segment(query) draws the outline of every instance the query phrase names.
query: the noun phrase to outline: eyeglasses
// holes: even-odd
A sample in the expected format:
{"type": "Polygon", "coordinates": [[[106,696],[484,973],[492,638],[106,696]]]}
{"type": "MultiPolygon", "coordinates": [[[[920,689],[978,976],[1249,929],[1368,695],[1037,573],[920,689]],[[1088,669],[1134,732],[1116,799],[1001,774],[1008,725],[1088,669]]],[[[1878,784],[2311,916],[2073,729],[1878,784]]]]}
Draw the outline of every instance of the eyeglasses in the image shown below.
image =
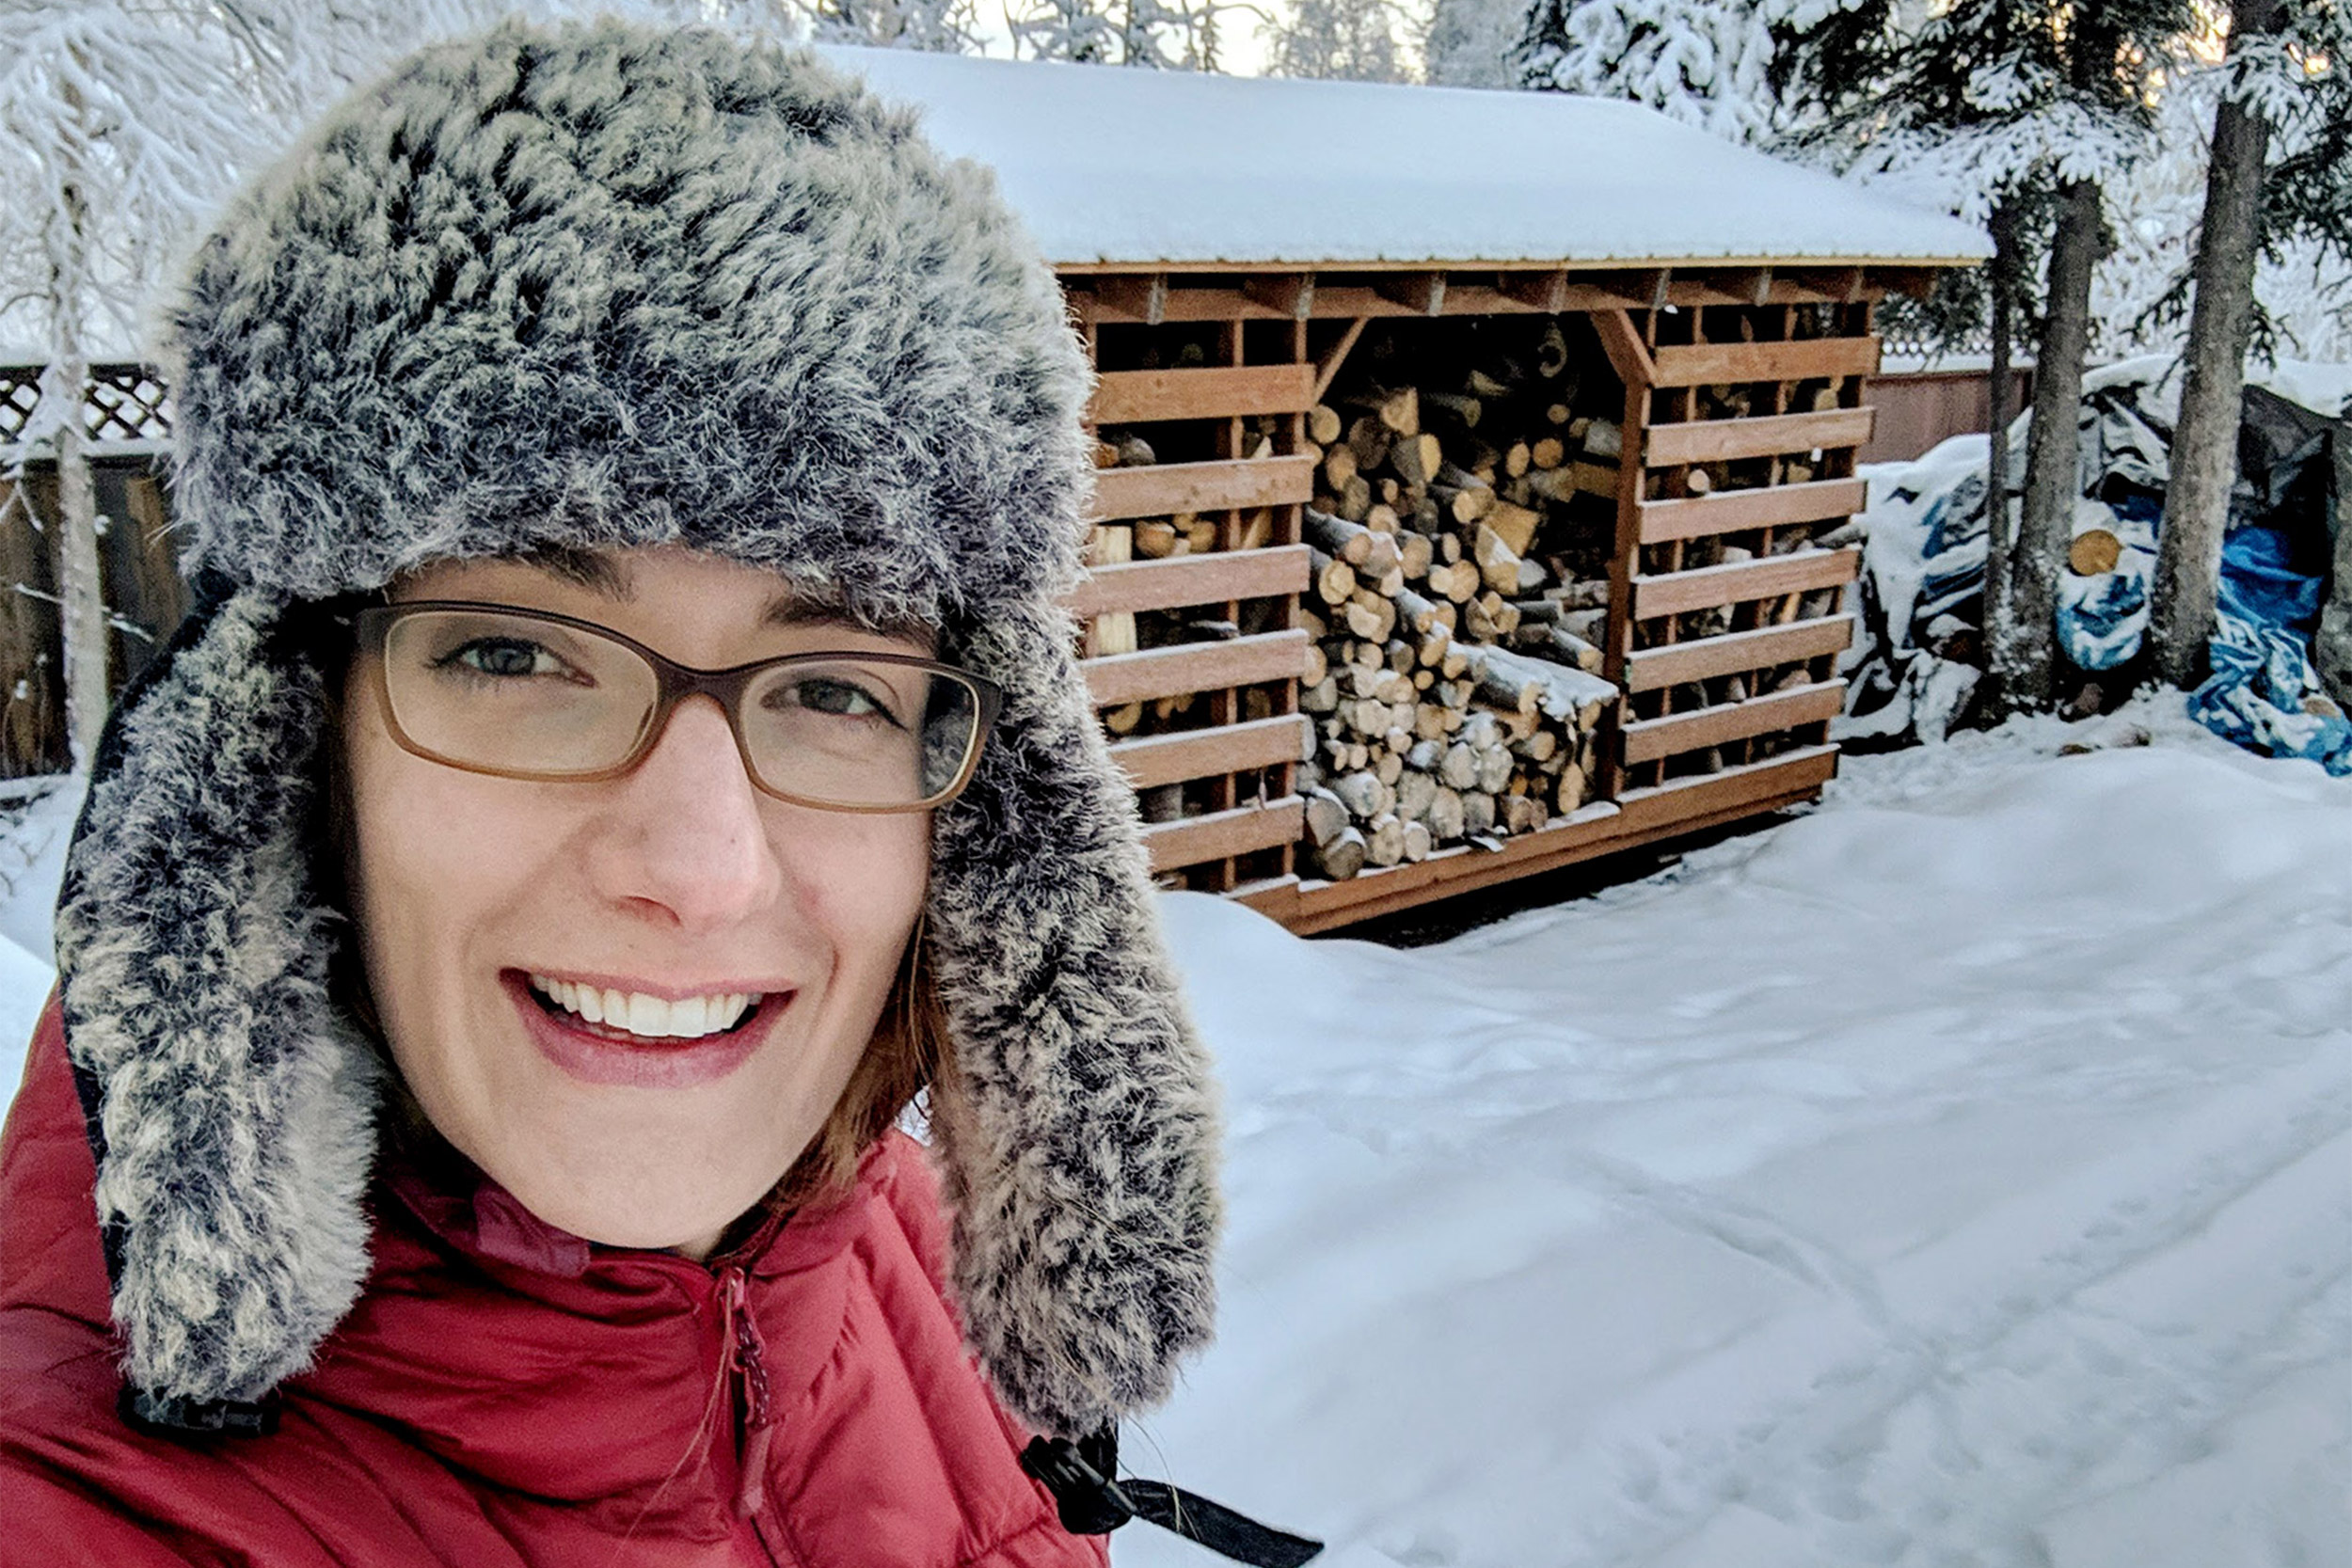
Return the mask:
{"type": "Polygon", "coordinates": [[[396,743],[414,754],[468,771],[522,780],[586,782],[619,777],[650,752],[680,701],[697,694],[712,697],[726,716],[748,776],[764,793],[800,804],[861,813],[925,810],[951,800],[968,784],[1002,698],[994,684],[944,663],[908,654],[820,652],[792,655],[710,672],[683,666],[614,631],[573,617],[506,606],[456,601],[414,601],[360,609],[353,621],[396,743]]]}

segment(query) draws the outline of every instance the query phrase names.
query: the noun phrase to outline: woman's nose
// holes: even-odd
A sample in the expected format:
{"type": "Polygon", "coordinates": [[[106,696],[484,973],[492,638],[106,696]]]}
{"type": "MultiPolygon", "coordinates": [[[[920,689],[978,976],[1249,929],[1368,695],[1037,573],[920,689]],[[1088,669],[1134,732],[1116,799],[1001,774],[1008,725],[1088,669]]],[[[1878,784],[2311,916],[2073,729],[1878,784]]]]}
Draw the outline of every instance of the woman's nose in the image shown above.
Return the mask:
{"type": "Polygon", "coordinates": [[[675,928],[695,934],[721,930],[771,906],[782,893],[783,869],[769,839],[759,793],[747,775],[725,716],[712,699],[696,695],[674,709],[664,732],[636,768],[611,785],[616,792],[593,870],[600,892],[675,928]]]}

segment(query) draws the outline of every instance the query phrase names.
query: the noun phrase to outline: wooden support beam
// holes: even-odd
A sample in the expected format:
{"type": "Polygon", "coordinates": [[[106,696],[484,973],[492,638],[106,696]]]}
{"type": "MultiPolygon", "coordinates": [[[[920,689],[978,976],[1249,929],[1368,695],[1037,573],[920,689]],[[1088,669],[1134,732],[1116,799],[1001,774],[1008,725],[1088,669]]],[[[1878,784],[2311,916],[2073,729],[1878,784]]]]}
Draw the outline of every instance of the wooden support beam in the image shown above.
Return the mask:
{"type": "Polygon", "coordinates": [[[1565,268],[1547,272],[1509,272],[1502,275],[1497,285],[1499,293],[1539,312],[1557,314],[1568,309],[1566,301],[1570,276],[1565,268]]]}
{"type": "Polygon", "coordinates": [[[1629,692],[1639,693],[1834,655],[1850,645],[1855,617],[1850,611],[1826,617],[1638,650],[1629,656],[1624,682],[1629,692]]]}
{"type": "Polygon", "coordinates": [[[1303,544],[1249,550],[1225,551],[1098,566],[1063,604],[1076,619],[1089,620],[1101,615],[1214,605],[1304,592],[1311,579],[1311,549],[1303,544]]]}
{"type": "Polygon", "coordinates": [[[1194,512],[1248,509],[1308,501],[1313,495],[1314,454],[1256,459],[1233,459],[1099,470],[1096,476],[1096,493],[1091,520],[1099,522],[1194,512]]]}
{"type": "Polygon", "coordinates": [[[1304,668],[1309,637],[1303,629],[1257,634],[1221,641],[1169,646],[1083,661],[1081,665],[1095,706],[1109,707],[1164,697],[1223,689],[1299,676],[1304,668]]]}
{"type": "Polygon", "coordinates": [[[1643,620],[1836,586],[1851,581],[1857,573],[1860,549],[1850,547],[1834,550],[1809,549],[1784,556],[1633,578],[1631,618],[1643,620]]]}
{"type": "Polygon", "coordinates": [[[1670,388],[1688,386],[1871,374],[1879,369],[1880,341],[1874,337],[1662,346],[1656,351],[1653,386],[1670,388]]]}
{"type": "Polygon", "coordinates": [[[1287,413],[1309,409],[1315,401],[1312,371],[1309,366],[1292,364],[1102,372],[1086,414],[1090,423],[1108,424],[1287,413]]]}
{"type": "Polygon", "coordinates": [[[1839,678],[1793,689],[1647,721],[1629,721],[1623,726],[1625,762],[1630,766],[1830,720],[1841,710],[1846,683],[1839,678]]]}
{"type": "Polygon", "coordinates": [[[1443,272],[1425,272],[1414,274],[1405,274],[1382,279],[1375,284],[1375,292],[1382,297],[1420,314],[1435,317],[1443,313],[1447,278],[1443,272]]]}
{"type": "Polygon", "coordinates": [[[1304,831],[1304,800],[1291,796],[1261,805],[1254,804],[1167,823],[1144,825],[1141,835],[1154,873],[1209,862],[1219,861],[1295,842],[1304,831]]]}
{"type": "Polygon", "coordinates": [[[1841,479],[1718,492],[1705,496],[1640,502],[1640,542],[1645,545],[1848,516],[1867,505],[1867,483],[1859,479],[1841,479]]]}
{"type": "Polygon", "coordinates": [[[1652,467],[1862,446],[1869,440],[1874,427],[1874,408],[1860,407],[1730,420],[1706,420],[1652,426],[1647,433],[1645,461],[1652,467]]]}
{"type": "Polygon", "coordinates": [[[1105,277],[1093,279],[1092,286],[1098,315],[1147,325],[1160,325],[1165,319],[1168,290],[1166,273],[1154,273],[1147,276],[1105,277]]]}
{"type": "Polygon", "coordinates": [[[1352,319],[1341,341],[1316,364],[1311,387],[1312,402],[1321,403],[1346,358],[1365,329],[1367,317],[1359,316],[1352,319]]]}
{"type": "Polygon", "coordinates": [[[1213,776],[1244,772],[1297,762],[1313,735],[1311,722],[1305,715],[1290,714],[1212,729],[1183,732],[1113,743],[1109,749],[1112,759],[1137,790],[1213,776]]]}
{"type": "Polygon", "coordinates": [[[1799,269],[1788,275],[1791,279],[1827,302],[1851,303],[1865,298],[1866,272],[1861,265],[1831,268],[1799,269]]]}
{"type": "Polygon", "coordinates": [[[1310,273],[1256,276],[1245,278],[1242,291],[1248,299],[1284,318],[1304,321],[1312,315],[1314,275],[1310,273]]]}
{"type": "Polygon", "coordinates": [[[1656,372],[1652,356],[1625,309],[1596,311],[1591,318],[1607,356],[1629,392],[1637,388],[1645,392],[1655,384],[1656,372]]]}

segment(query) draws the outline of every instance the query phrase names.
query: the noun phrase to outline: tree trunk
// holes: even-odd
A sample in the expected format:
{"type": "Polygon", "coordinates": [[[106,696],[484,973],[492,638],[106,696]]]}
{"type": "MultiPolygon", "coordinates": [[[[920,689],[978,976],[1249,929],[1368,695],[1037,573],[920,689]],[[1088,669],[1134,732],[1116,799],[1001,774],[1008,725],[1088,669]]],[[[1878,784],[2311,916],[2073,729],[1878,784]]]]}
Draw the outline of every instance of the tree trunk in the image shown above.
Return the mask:
{"type": "MultiPolygon", "coordinates": [[[[54,444],[59,484],[59,536],[56,542],[69,752],[75,771],[87,769],[94,761],[108,705],[108,627],[98,539],[94,485],[83,447],[83,407],[88,371],[83,335],[91,290],[87,204],[76,166],[63,168],[58,207],[51,221],[63,227],[46,236],[51,263],[47,301],[52,338],[38,406],[56,417],[54,444]]],[[[70,84],[65,90],[66,108],[79,120],[84,112],[79,93],[70,84]]]]}
{"type": "Polygon", "coordinates": [[[87,379],[85,365],[76,360],[53,366],[45,394],[71,399],[71,409],[55,438],[60,513],[56,547],[68,737],[72,764],[76,771],[87,768],[96,755],[109,700],[108,652],[109,637],[98,533],[94,484],[83,446],[79,404],[87,379]]]}
{"type": "MultiPolygon", "coordinates": [[[[2011,578],[2016,517],[2009,500],[2010,482],[2007,431],[2016,414],[2010,355],[2014,338],[2016,283],[2026,262],[2022,253],[2022,196],[2012,195],[1994,207],[1988,224],[1995,246],[1990,277],[1990,325],[1989,444],[1986,496],[1987,543],[1982,624],[1988,648],[2014,641],[2015,612],[2011,578]]],[[[2007,696],[1997,659],[1984,695],[1988,717],[1997,718],[2007,711],[2007,696]]]]}
{"type": "Polygon", "coordinates": [[[2056,638],[2054,622],[2057,578],[2068,550],[2075,500],[2080,493],[2078,418],[2088,343],[2090,289],[2102,241],[2102,193],[2095,181],[2072,181],[2058,190],[2057,225],[2048,269],[2048,310],[2038,348],[2023,510],[2009,576],[2014,620],[1994,648],[1993,664],[2011,707],[2047,708],[2054,696],[2056,638]]]}
{"type": "MultiPolygon", "coordinates": [[[[2245,362],[2251,321],[2257,220],[2270,127],[2244,103],[2225,97],[2217,109],[2205,203],[2194,265],[2194,299],[2186,354],[2186,369],[2159,539],[2151,630],[2157,677],[2185,689],[2201,679],[2216,612],[2221,547],[2236,465],[2245,362]]],[[[2234,12],[2231,54],[2241,54],[2240,40],[2277,32],[2282,19],[2282,0],[2241,0],[2234,12]]]]}

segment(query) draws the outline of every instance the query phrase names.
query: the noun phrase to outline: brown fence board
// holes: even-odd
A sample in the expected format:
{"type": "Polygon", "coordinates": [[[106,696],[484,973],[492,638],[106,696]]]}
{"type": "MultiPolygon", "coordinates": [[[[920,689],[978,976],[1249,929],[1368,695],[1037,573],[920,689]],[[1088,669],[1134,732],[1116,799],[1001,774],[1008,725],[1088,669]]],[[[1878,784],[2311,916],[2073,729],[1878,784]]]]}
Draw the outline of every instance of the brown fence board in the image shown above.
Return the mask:
{"type": "Polygon", "coordinates": [[[1654,351],[1653,387],[1674,387],[1872,374],[1879,368],[1880,339],[1871,337],[1662,346],[1654,351]]]}
{"type": "Polygon", "coordinates": [[[1870,406],[1728,420],[1704,420],[1650,426],[1647,438],[1646,464],[1652,467],[1856,447],[1870,440],[1874,427],[1874,410],[1870,406]]]}
{"type": "Polygon", "coordinates": [[[1193,512],[1251,508],[1304,502],[1311,499],[1316,458],[1311,454],[1264,458],[1184,463],[1104,470],[1096,475],[1096,496],[1091,516],[1097,522],[1193,512]]]}
{"type": "Polygon", "coordinates": [[[1696,538],[1752,529],[1782,527],[1797,523],[1846,517],[1867,505],[1867,483],[1860,479],[1836,479],[1721,492],[1708,495],[1640,503],[1640,541],[1645,544],[1696,538]]]}
{"type": "Polygon", "coordinates": [[[1302,628],[1254,635],[1222,641],[1176,645],[1084,661],[1081,665],[1095,706],[1105,707],[1199,691],[1208,691],[1297,676],[1303,672],[1309,637],[1302,628]]]}
{"type": "Polygon", "coordinates": [[[1194,607],[1303,592],[1311,578],[1311,549],[1301,545],[1178,557],[1101,566],[1064,602],[1074,617],[1084,620],[1109,613],[1194,607]]]}
{"type": "Polygon", "coordinates": [[[1101,373],[1086,418],[1101,424],[1289,413],[1312,407],[1312,366],[1301,364],[1120,372],[1101,373]]]}
{"type": "Polygon", "coordinates": [[[1849,547],[1836,550],[1808,549],[1784,556],[1636,578],[1632,584],[1632,617],[1644,619],[1736,604],[1755,599],[1840,585],[1852,580],[1858,569],[1860,549],[1849,547]]]}
{"type": "Polygon", "coordinates": [[[1639,693],[1838,653],[1850,645],[1854,618],[1850,611],[1832,616],[1635,651],[1628,660],[1626,682],[1629,692],[1639,693]]]}
{"type": "Polygon", "coordinates": [[[1202,778],[1279,766],[1298,761],[1311,732],[1311,720],[1294,713],[1216,728],[1166,735],[1113,743],[1109,754],[1136,788],[1144,789],[1202,778]]]}
{"type": "Polygon", "coordinates": [[[1623,725],[1625,760],[1630,766],[1831,719],[1841,709],[1845,681],[1836,679],[1786,691],[1623,725]]]}
{"type": "Polygon", "coordinates": [[[1304,830],[1304,801],[1292,795],[1265,804],[1242,807],[1168,823],[1147,825],[1141,833],[1154,873],[1207,862],[1223,860],[1295,842],[1304,830]]]}

